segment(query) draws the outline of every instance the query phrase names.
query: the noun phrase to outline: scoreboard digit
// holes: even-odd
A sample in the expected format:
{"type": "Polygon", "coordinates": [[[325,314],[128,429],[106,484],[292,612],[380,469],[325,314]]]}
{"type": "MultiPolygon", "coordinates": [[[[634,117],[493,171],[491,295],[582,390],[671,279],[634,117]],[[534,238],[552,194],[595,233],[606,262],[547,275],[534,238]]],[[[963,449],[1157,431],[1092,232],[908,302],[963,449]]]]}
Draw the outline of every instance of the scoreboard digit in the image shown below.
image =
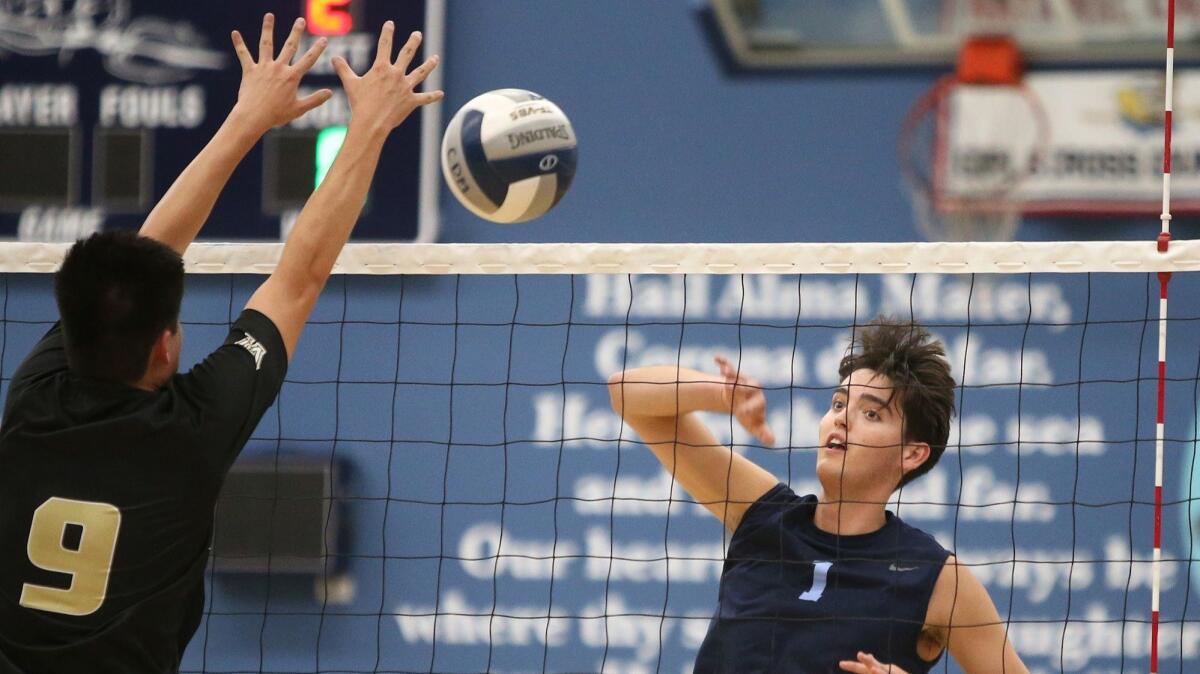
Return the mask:
{"type": "MultiPolygon", "coordinates": [[[[210,240],[280,240],[336,155],[351,113],[329,58],[340,54],[360,74],[369,68],[382,22],[393,19],[399,31],[424,30],[424,51],[441,51],[444,0],[269,0],[254,3],[222,2],[220,10],[196,0],[0,0],[0,211],[0,237],[31,241],[69,241],[102,229],[136,229],[176,177],[210,139],[235,102],[241,74],[228,37],[232,28],[240,30],[255,53],[263,12],[275,12],[277,47],[296,16],[305,16],[308,30],[299,53],[323,36],[330,46],[302,82],[301,96],[327,86],[335,98],[297,120],[269,132],[236,170],[199,238],[210,240]]],[[[440,111],[435,104],[414,115],[389,137],[361,219],[352,237],[359,240],[430,241],[436,238],[438,173],[436,163],[440,111]]],[[[426,87],[440,87],[437,70],[426,87]]]]}

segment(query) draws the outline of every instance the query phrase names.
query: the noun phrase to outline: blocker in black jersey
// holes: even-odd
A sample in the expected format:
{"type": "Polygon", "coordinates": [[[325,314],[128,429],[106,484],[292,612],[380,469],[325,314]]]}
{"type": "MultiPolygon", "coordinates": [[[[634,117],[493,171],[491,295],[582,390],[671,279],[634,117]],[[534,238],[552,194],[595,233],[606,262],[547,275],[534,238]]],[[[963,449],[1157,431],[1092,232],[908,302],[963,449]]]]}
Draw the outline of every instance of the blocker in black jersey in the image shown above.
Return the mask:
{"type": "Polygon", "coordinates": [[[178,326],[184,283],[183,254],[199,232],[235,168],[266,133],[297,118],[332,98],[328,88],[301,96],[299,83],[328,45],[323,37],[298,54],[306,23],[297,17],[277,56],[274,45],[275,17],[266,13],[255,56],[237,30],[230,34],[242,73],[237,102],[216,134],[161,198],[137,234],[117,229],[96,233],[73,244],[55,277],[55,295],[62,320],[40,341],[12,378],[0,431],[0,674],[175,672],[202,615],[204,574],[216,500],[224,475],[280,389],[291,353],[363,208],[387,136],[415,110],[444,98],[441,90],[415,92],[439,63],[436,54],[410,69],[422,37],[413,31],[393,59],[394,22],[383,23],[374,64],[361,78],[341,56],[331,61],[352,108],[345,139],[321,186],[313,192],[298,215],[272,273],[251,296],[223,345],[186,375],[177,374],[181,337],[178,326]]]}
{"type": "Polygon", "coordinates": [[[277,395],[287,368],[287,354],[277,326],[263,314],[247,309],[233,325],[224,344],[186,374],[176,374],[154,393],[116,382],[79,377],[68,370],[61,327],[54,326],[13,375],[0,432],[0,648],[0,672],[175,672],[201,617],[204,602],[203,575],[208,555],[214,506],[224,475],[277,395]]]}
{"type": "Polygon", "coordinates": [[[819,674],[842,672],[838,661],[851,660],[863,650],[912,674],[927,673],[936,662],[923,660],[916,650],[935,584],[949,555],[930,535],[906,524],[888,511],[884,527],[870,534],[839,536],[823,531],[813,523],[817,496],[800,497],[781,483],[762,496],[747,511],[731,539],[721,579],[717,609],[695,662],[696,673],[761,672],[819,674]]]}

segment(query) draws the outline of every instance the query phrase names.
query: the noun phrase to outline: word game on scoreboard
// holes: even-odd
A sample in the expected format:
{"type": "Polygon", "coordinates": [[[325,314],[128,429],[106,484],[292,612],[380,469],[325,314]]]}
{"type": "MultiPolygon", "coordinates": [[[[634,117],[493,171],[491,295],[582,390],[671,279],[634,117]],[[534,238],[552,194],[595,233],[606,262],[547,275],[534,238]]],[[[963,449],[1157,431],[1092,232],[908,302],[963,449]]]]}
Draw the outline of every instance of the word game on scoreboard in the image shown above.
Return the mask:
{"type": "MultiPolygon", "coordinates": [[[[302,81],[301,96],[325,87],[333,90],[334,98],[295,121],[270,131],[237,168],[200,237],[209,240],[279,240],[289,230],[303,204],[327,171],[344,137],[351,110],[329,58],[340,54],[359,75],[369,68],[383,21],[393,19],[400,34],[425,29],[432,13],[443,11],[441,2],[388,2],[360,0],[278,0],[221,3],[217,12],[211,4],[181,0],[0,0],[0,236],[26,241],[70,241],[100,229],[136,228],[178,175],[216,132],[237,99],[241,73],[229,33],[239,29],[256,58],[263,13],[275,13],[275,45],[281,46],[296,16],[306,17],[307,29],[299,54],[320,37],[328,38],[329,47],[302,81]]],[[[390,135],[354,238],[360,240],[432,240],[436,234],[437,144],[436,114],[415,114],[390,135]]]]}

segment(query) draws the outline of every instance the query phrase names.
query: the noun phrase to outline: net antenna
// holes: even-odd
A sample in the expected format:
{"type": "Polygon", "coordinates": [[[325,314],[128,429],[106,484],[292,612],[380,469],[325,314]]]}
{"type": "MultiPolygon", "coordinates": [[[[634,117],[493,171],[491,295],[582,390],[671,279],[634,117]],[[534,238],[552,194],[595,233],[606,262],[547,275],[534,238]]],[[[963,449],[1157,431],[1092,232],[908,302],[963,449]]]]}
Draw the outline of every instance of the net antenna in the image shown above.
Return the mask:
{"type": "MultiPolygon", "coordinates": [[[[1163,467],[1164,459],[1165,413],[1166,349],[1168,306],[1168,287],[1171,277],[1171,272],[1159,272],[1160,296],[1158,330],[1159,335],[1155,458],[1154,544],[1152,570],[1150,674],[1158,674],[1159,619],[1161,578],[1161,538],[1163,467]]],[[[1174,47],[1175,19],[1175,0],[1168,0],[1167,10],[1164,108],[1164,137],[1161,230],[1157,238],[1157,248],[1160,253],[1167,253],[1171,239],[1170,226],[1170,201],[1173,105],[1174,47]]]]}
{"type": "MultiPolygon", "coordinates": [[[[931,241],[1004,241],[1013,239],[1022,218],[1021,185],[1035,173],[1049,143],[1050,125],[1037,95],[1022,83],[1022,59],[1015,39],[1007,33],[980,33],[966,39],[960,50],[955,72],[940,78],[911,108],[902,125],[899,144],[901,171],[921,233],[931,241]]],[[[1001,25],[998,21],[981,21],[983,26],[1001,25]]]]}

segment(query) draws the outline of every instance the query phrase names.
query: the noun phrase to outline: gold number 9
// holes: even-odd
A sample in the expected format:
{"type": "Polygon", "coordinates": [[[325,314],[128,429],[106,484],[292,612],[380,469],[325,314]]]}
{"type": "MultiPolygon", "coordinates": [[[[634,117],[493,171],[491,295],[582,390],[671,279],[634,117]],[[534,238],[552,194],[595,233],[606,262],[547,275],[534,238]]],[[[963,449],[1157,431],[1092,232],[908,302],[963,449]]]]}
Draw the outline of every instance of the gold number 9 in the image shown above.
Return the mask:
{"type": "Polygon", "coordinates": [[[109,504],[52,497],[36,509],[33,516],[27,547],[28,557],[35,566],[49,571],[70,574],[71,585],[64,589],[24,583],[19,603],[23,607],[75,616],[89,615],[99,609],[105,599],[121,518],[119,509],[109,504]],[[77,549],[67,548],[62,541],[68,523],[81,527],[82,531],[77,549]]]}

